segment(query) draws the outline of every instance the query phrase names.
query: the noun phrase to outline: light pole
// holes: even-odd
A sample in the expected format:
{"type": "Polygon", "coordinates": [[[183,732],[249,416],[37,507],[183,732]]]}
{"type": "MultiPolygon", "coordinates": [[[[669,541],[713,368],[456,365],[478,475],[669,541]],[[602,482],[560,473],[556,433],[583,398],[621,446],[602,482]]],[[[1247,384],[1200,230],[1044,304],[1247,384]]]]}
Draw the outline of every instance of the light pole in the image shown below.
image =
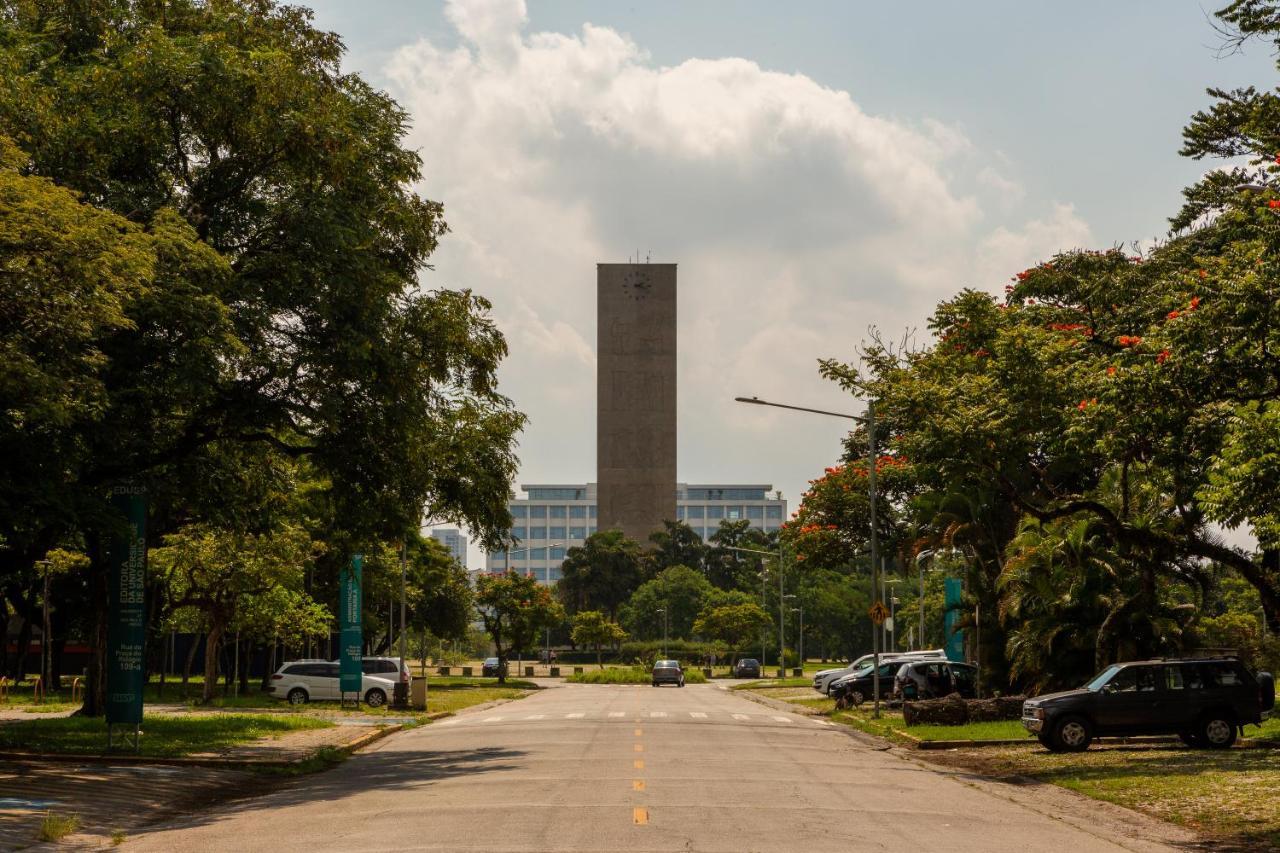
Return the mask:
{"type": "Polygon", "coordinates": [[[803,671],[805,660],[804,654],[803,613],[803,606],[792,608],[792,612],[798,613],[799,625],[798,651],[800,667],[803,675],[803,671]]]}
{"type": "Polygon", "coordinates": [[[50,676],[51,666],[50,640],[51,628],[49,610],[50,582],[52,560],[36,560],[35,564],[43,567],[42,629],[41,648],[41,684],[45,695],[48,695],[49,687],[48,681],[50,676]]]}
{"type": "MultiPolygon", "coordinates": [[[[784,658],[785,636],[784,610],[785,600],[784,590],[783,549],[781,543],[779,543],[778,551],[774,552],[757,549],[729,546],[725,546],[725,550],[757,554],[776,557],[778,562],[779,590],[779,670],[780,677],[785,676],[785,663],[784,658]]],[[[762,651],[761,665],[764,666],[764,655],[762,651]]],[[[764,586],[762,581],[762,600],[764,586]]]]}
{"type": "Polygon", "coordinates": [[[404,681],[406,669],[405,660],[406,656],[406,589],[407,567],[407,537],[402,542],[400,565],[401,569],[400,607],[399,672],[393,690],[393,704],[399,708],[407,708],[409,703],[409,684],[404,681]]]}
{"type": "Polygon", "coordinates": [[[887,594],[890,605],[890,628],[888,632],[891,644],[890,651],[896,651],[896,632],[897,624],[895,620],[897,598],[895,592],[894,588],[896,584],[901,583],[900,579],[895,578],[887,579],[884,583],[888,587],[887,594]]]}
{"type": "MultiPolygon", "coordinates": [[[[782,596],[783,601],[794,601],[798,597],[794,594],[786,594],[782,596]]],[[[780,666],[782,670],[782,676],[785,677],[785,662],[780,657],[780,666]]],[[[796,608],[787,608],[789,612],[795,612],[796,608]]],[[[803,665],[801,659],[801,666],[803,665]]]]}
{"type": "MultiPolygon", "coordinates": [[[[870,512],[870,552],[872,571],[872,591],[875,596],[879,588],[878,539],[876,512],[876,471],[877,453],[874,412],[874,401],[868,401],[866,415],[859,416],[761,400],[756,397],[735,397],[735,401],[749,404],[768,406],[852,420],[866,425],[868,437],[868,477],[870,512]]],[[[873,682],[874,702],[873,717],[880,718],[880,695],[879,672],[880,650],[876,631],[873,626],[872,634],[873,644],[873,682]]]]}
{"type": "Polygon", "coordinates": [[[660,608],[655,611],[662,614],[663,620],[663,658],[665,659],[667,655],[668,633],[667,611],[666,608],[660,608]]]}

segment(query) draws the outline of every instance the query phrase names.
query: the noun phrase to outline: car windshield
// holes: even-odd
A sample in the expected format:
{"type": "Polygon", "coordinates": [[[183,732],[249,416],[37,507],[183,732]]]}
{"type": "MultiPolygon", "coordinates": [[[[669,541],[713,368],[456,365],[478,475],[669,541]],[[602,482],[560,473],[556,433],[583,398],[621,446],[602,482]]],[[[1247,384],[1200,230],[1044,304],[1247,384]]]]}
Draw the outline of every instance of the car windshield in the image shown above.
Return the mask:
{"type": "Polygon", "coordinates": [[[678,668],[679,665],[677,661],[673,660],[662,660],[657,662],[655,666],[661,668],[678,668]]]}
{"type": "Polygon", "coordinates": [[[485,660],[485,665],[496,665],[498,662],[498,658],[489,658],[485,660]]]}
{"type": "Polygon", "coordinates": [[[1085,685],[1085,689],[1093,691],[1098,691],[1112,679],[1116,673],[1120,671],[1121,667],[1113,664],[1096,676],[1085,685]]]}

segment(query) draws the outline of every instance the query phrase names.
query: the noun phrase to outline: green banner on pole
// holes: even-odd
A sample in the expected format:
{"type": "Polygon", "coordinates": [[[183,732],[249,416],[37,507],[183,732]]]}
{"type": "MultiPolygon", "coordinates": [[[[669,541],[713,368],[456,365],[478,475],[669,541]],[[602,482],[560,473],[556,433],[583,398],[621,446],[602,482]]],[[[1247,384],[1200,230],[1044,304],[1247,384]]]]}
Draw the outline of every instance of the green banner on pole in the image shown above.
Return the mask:
{"type": "Polygon", "coordinates": [[[342,693],[360,693],[362,685],[362,657],[363,647],[362,624],[362,555],[358,554],[352,556],[350,566],[340,572],[340,681],[339,688],[342,693]]]}
{"type": "Polygon", "coordinates": [[[146,549],[145,536],[147,502],[144,488],[139,486],[120,486],[112,490],[111,504],[126,520],[126,525],[113,535],[108,550],[108,620],[105,717],[108,724],[137,724],[142,722],[143,703],[145,630],[146,626],[145,593],[146,549]]]}
{"type": "Polygon", "coordinates": [[[959,662],[964,662],[964,630],[955,626],[962,616],[963,600],[963,581],[959,578],[945,578],[944,591],[944,619],[945,653],[948,660],[959,662]]]}

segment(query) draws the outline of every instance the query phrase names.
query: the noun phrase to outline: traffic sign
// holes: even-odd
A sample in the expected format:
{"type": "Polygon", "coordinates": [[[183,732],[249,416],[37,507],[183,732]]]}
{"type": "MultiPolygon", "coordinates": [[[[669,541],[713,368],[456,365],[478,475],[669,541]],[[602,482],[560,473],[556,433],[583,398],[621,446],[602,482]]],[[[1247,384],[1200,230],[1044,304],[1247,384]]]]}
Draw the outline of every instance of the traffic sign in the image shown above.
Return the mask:
{"type": "Polygon", "coordinates": [[[880,601],[876,601],[869,609],[868,613],[872,621],[877,625],[883,624],[890,614],[888,608],[880,601]]]}

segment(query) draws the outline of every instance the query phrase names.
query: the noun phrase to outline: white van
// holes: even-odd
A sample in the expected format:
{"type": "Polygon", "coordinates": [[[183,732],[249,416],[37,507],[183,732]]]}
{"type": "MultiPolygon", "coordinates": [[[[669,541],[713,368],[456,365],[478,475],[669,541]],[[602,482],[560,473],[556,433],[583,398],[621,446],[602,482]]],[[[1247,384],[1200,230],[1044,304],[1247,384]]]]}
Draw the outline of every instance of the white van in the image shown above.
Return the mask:
{"type": "MultiPolygon", "coordinates": [[[[340,665],[336,662],[319,660],[286,661],[271,678],[267,692],[274,698],[286,700],[295,705],[305,704],[310,701],[338,701],[341,697],[339,689],[340,665]]],[[[370,707],[381,707],[394,697],[394,683],[393,679],[367,674],[362,675],[360,698],[370,707]]]]}
{"type": "MultiPolygon", "coordinates": [[[[836,680],[851,675],[861,667],[871,667],[874,653],[863,655],[845,667],[822,670],[815,674],[813,682],[813,688],[824,695],[829,695],[831,686],[836,680]]],[[[893,652],[883,651],[879,653],[883,659],[919,660],[946,659],[945,651],[941,649],[900,652],[893,652]]]]}

